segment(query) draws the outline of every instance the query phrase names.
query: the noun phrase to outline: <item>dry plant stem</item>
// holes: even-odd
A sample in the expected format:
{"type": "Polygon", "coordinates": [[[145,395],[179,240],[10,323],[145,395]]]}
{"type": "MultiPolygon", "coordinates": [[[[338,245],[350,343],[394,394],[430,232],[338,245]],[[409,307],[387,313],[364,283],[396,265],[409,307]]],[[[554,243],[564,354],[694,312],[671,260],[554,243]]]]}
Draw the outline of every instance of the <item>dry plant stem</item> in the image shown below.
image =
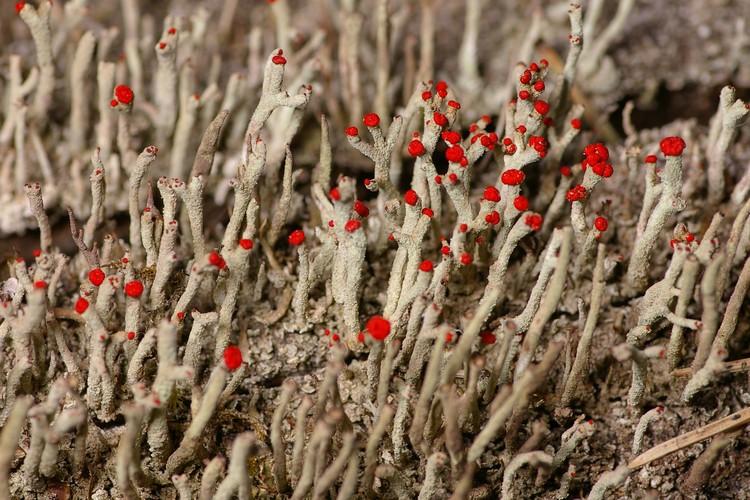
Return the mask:
{"type": "Polygon", "coordinates": [[[664,226],[670,217],[683,210],[686,204],[682,196],[682,156],[668,155],[662,174],[662,184],[663,188],[659,200],[649,218],[643,233],[636,241],[632,253],[627,275],[629,284],[637,291],[644,290],[648,284],[651,254],[654,246],[664,226]]]}
{"type": "Polygon", "coordinates": [[[497,330],[502,329],[502,339],[485,389],[484,398],[485,404],[490,402],[494,398],[497,387],[502,377],[503,372],[506,365],[506,360],[510,352],[512,342],[516,336],[517,329],[512,320],[505,320],[497,330]]]}
{"type": "Polygon", "coordinates": [[[9,481],[11,463],[15,455],[17,444],[25,423],[27,413],[33,402],[33,396],[20,396],[15,401],[7,419],[4,424],[0,436],[0,500],[10,500],[9,481]]]}
{"type": "Polygon", "coordinates": [[[447,457],[441,452],[435,452],[428,458],[425,470],[425,478],[420,489],[418,500],[428,500],[434,498],[438,494],[439,478],[439,473],[445,463],[447,457]]]}
{"type": "Polygon", "coordinates": [[[444,429],[445,444],[449,454],[451,463],[451,468],[453,477],[457,477],[459,472],[462,467],[464,455],[464,445],[459,424],[458,399],[453,386],[443,385],[439,389],[437,395],[441,404],[444,417],[443,425],[444,429]]]}
{"type": "Polygon", "coordinates": [[[748,114],[748,106],[741,100],[736,98],[735,88],[726,85],[721,91],[719,109],[713,120],[717,122],[720,130],[715,142],[709,145],[707,176],[708,182],[708,203],[715,206],[719,204],[726,195],[725,189],[724,174],[726,167],[726,158],[728,150],[737,133],[738,126],[743,117],[748,114]]]}
{"type": "Polygon", "coordinates": [[[393,376],[394,366],[394,361],[396,356],[399,352],[401,347],[401,342],[398,340],[394,340],[387,345],[385,351],[385,355],[379,368],[379,379],[377,387],[377,407],[382,409],[385,405],[389,394],[390,382],[393,376]]]}
{"type": "Polygon", "coordinates": [[[302,473],[291,497],[294,500],[300,500],[306,497],[313,485],[315,479],[316,463],[319,453],[320,446],[327,446],[327,443],[331,438],[335,430],[334,426],[343,417],[343,411],[337,408],[333,408],[322,418],[318,420],[307,445],[307,451],[302,470],[302,473]]]}
{"type": "Polygon", "coordinates": [[[511,393],[500,392],[493,402],[498,401],[499,406],[490,416],[486,424],[475,438],[467,453],[467,462],[472,462],[479,459],[489,445],[493,441],[507,421],[511,414],[516,403],[521,397],[526,395],[530,387],[540,379],[544,381],[547,373],[551,370],[563,346],[563,342],[559,340],[552,340],[549,345],[541,362],[537,365],[525,371],[524,375],[515,383],[511,393]]]}
{"type": "Polygon", "coordinates": [[[203,393],[200,404],[200,408],[193,418],[184,434],[179,446],[167,461],[167,473],[171,475],[181,470],[186,463],[195,456],[200,441],[210,420],[216,412],[218,402],[226,385],[228,370],[224,363],[219,363],[212,371],[203,393]]]}
{"type": "MultiPolygon", "coordinates": [[[[424,454],[428,454],[426,450],[428,447],[424,440],[424,431],[428,418],[433,397],[438,386],[445,342],[445,335],[444,328],[439,328],[435,330],[434,339],[434,343],[429,361],[425,372],[424,379],[415,408],[411,426],[408,434],[410,442],[416,451],[424,454]]],[[[406,383],[410,383],[408,379],[406,383]]]]}
{"type": "Polygon", "coordinates": [[[380,444],[393,419],[395,412],[394,408],[390,405],[386,405],[382,409],[374,426],[370,432],[365,451],[365,467],[361,490],[364,495],[369,495],[372,489],[375,469],[377,466],[379,456],[377,452],[380,444]]]}
{"type": "Polygon", "coordinates": [[[601,306],[605,285],[603,273],[605,250],[605,244],[598,244],[596,266],[594,272],[590,305],[583,331],[579,340],[575,358],[561,398],[561,406],[569,407],[577,388],[588,375],[592,343],[598,317],[601,306]]]}
{"type": "Polygon", "coordinates": [[[722,321],[712,345],[712,350],[715,351],[722,349],[726,349],[730,338],[736,330],[740,312],[747,292],[750,287],[750,257],[745,262],[737,282],[727,304],[722,321]]]}
{"type": "Polygon", "coordinates": [[[283,440],[282,429],[282,423],[286,413],[289,403],[297,388],[296,382],[292,379],[288,379],[283,382],[281,393],[281,400],[274,413],[271,428],[271,440],[274,456],[273,473],[277,482],[277,486],[281,492],[285,492],[289,490],[289,483],[286,468],[286,446],[283,440]]]}
{"type": "MultiPolygon", "coordinates": [[[[692,299],[696,283],[700,269],[700,262],[693,256],[689,256],[685,263],[677,285],[679,289],[679,293],[675,307],[674,314],[679,317],[686,317],[688,307],[692,299]]],[[[684,327],[678,324],[673,324],[667,351],[667,355],[670,370],[675,369],[679,364],[684,344],[684,327]]]]}
{"type": "Polygon", "coordinates": [[[22,5],[19,15],[28,26],[35,43],[37,62],[39,69],[39,79],[36,89],[32,115],[35,121],[43,122],[52,103],[52,96],[55,85],[54,65],[52,52],[50,22],[50,16],[52,9],[52,2],[43,1],[36,10],[30,3],[22,5]]]}
{"type": "Polygon", "coordinates": [[[748,223],[748,218],[750,215],[750,199],[748,199],[738,212],[733,222],[729,237],[726,242],[723,253],[724,260],[719,272],[716,285],[716,297],[717,307],[728,286],[732,267],[734,266],[734,261],[741,238],[743,229],[748,223]]]}
{"type": "Polygon", "coordinates": [[[697,493],[706,487],[709,483],[715,467],[723,452],[733,441],[727,436],[721,435],[714,438],[702,454],[695,461],[691,467],[687,477],[683,486],[690,492],[697,493]]]}
{"type": "Polygon", "coordinates": [[[686,385],[682,395],[683,402],[688,403],[703,389],[716,380],[717,375],[725,371],[724,362],[728,352],[724,349],[714,349],[711,353],[702,368],[694,373],[686,385]]]}
{"type": "Polygon", "coordinates": [[[239,499],[250,498],[251,488],[251,480],[248,474],[247,466],[247,462],[250,455],[255,453],[256,445],[256,441],[255,434],[251,432],[245,432],[236,438],[232,448],[232,452],[229,466],[226,477],[219,485],[214,497],[215,500],[228,500],[236,494],[239,499]]]}
{"type": "Polygon", "coordinates": [[[631,470],[628,466],[622,465],[614,470],[603,474],[592,489],[586,500],[603,500],[608,490],[618,487],[625,482],[630,474],[631,470]]]}
{"type": "Polygon", "coordinates": [[[291,205],[293,193],[293,178],[292,174],[293,160],[292,153],[289,145],[287,145],[284,166],[284,173],[282,183],[282,191],[276,206],[271,223],[271,227],[266,238],[268,245],[273,246],[277,241],[282,228],[286,221],[291,205]]]}
{"type": "Polygon", "coordinates": [[[357,442],[357,436],[353,433],[348,433],[344,435],[342,445],[336,458],[325,471],[318,480],[313,493],[313,499],[318,500],[323,499],[341,475],[348,463],[353,453],[356,454],[355,449],[357,442]]]}
{"type": "Polygon", "coordinates": [[[544,328],[549,319],[557,308],[561,296],[564,289],[572,247],[572,229],[566,226],[563,230],[562,240],[556,268],[547,291],[524,339],[514,375],[514,380],[518,381],[533,358],[544,328]]]}
{"type": "Polygon", "coordinates": [[[634,470],[677,451],[717,435],[721,433],[742,427],[750,423],[750,408],[746,408],[689,432],[680,435],[651,448],[631,461],[627,466],[632,470],[634,470]]]}
{"type": "Polygon", "coordinates": [[[644,438],[649,424],[657,420],[663,416],[664,409],[661,407],[656,407],[645,413],[640,419],[635,429],[631,454],[632,453],[633,458],[639,454],[642,447],[644,438]]]}
{"type": "Polygon", "coordinates": [[[346,472],[341,486],[337,495],[336,500],[347,500],[354,497],[357,490],[357,486],[359,462],[358,453],[352,453],[350,457],[346,472]]]}
{"type": "Polygon", "coordinates": [[[538,467],[548,467],[552,465],[553,457],[550,455],[541,451],[534,451],[520,454],[510,461],[503,474],[502,495],[502,499],[511,499],[518,498],[513,489],[515,476],[518,470],[523,466],[538,467]]]}
{"type": "Polygon", "coordinates": [[[309,412],[313,407],[315,403],[313,399],[309,396],[303,398],[297,410],[294,437],[295,435],[292,457],[292,466],[290,472],[293,483],[298,483],[302,470],[304,458],[303,454],[305,446],[305,437],[307,425],[307,417],[309,412]]]}
{"type": "Polygon", "coordinates": [[[142,263],[145,256],[141,238],[140,221],[139,195],[141,183],[150,165],[156,158],[157,149],[153,146],[148,146],[138,157],[129,181],[129,209],[130,223],[129,240],[131,248],[131,254],[136,263],[142,263]]]}
{"type": "Polygon", "coordinates": [[[209,461],[204,470],[200,485],[199,500],[213,500],[215,489],[217,483],[224,471],[225,463],[225,459],[222,457],[216,457],[209,461]]]}
{"type": "Polygon", "coordinates": [[[140,451],[139,440],[141,435],[145,409],[143,405],[134,403],[124,408],[126,424],[124,433],[120,439],[117,454],[117,478],[118,486],[123,497],[127,500],[139,498],[136,488],[142,473],[140,465],[140,451]]]}
{"type": "Polygon", "coordinates": [[[37,221],[40,232],[40,248],[42,252],[49,253],[51,250],[52,243],[51,228],[48,217],[45,211],[42,196],[40,183],[24,184],[24,191],[29,202],[29,208],[37,221]]]}

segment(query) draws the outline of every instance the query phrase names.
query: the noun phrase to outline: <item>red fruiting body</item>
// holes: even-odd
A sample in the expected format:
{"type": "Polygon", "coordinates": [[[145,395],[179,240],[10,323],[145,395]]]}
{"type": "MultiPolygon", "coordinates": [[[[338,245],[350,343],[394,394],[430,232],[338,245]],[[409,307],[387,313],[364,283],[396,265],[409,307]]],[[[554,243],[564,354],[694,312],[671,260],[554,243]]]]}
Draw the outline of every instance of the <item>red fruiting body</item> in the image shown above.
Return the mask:
{"type": "Polygon", "coordinates": [[[572,119],[570,122],[571,127],[577,130],[581,128],[581,120],[579,119],[572,119]]]}
{"type": "Polygon", "coordinates": [[[218,267],[222,259],[220,255],[216,252],[211,252],[209,255],[208,260],[211,265],[216,266],[218,267]]]}
{"type": "Polygon", "coordinates": [[[449,100],[447,104],[448,106],[453,108],[455,109],[459,109],[461,108],[461,104],[454,100],[449,100]]]}
{"type": "Polygon", "coordinates": [[[667,156],[678,156],[682,153],[686,146],[685,141],[680,137],[667,137],[660,142],[660,147],[662,152],[667,156]]]}
{"type": "Polygon", "coordinates": [[[305,233],[301,230],[295,230],[290,234],[288,238],[288,242],[292,245],[301,245],[305,240],[305,233]]]}
{"type": "Polygon", "coordinates": [[[463,223],[459,225],[459,230],[464,233],[467,232],[468,228],[468,225],[464,223],[463,223]]]}
{"type": "Polygon", "coordinates": [[[468,165],[468,160],[465,156],[460,158],[459,162],[462,167],[467,167],[468,165]]]}
{"type": "Polygon", "coordinates": [[[136,298],[140,296],[144,290],[144,286],[139,280],[134,280],[127,283],[124,288],[125,294],[132,298],[136,298]]]}
{"type": "Polygon", "coordinates": [[[545,90],[545,86],[544,82],[540,80],[541,81],[537,81],[534,85],[534,88],[536,91],[541,93],[542,92],[545,90]]]}
{"type": "Polygon", "coordinates": [[[39,257],[41,254],[41,250],[39,249],[34,249],[32,253],[34,257],[39,257]]]}
{"type": "Polygon", "coordinates": [[[176,34],[176,29],[173,27],[169,29],[168,32],[169,35],[172,35],[176,34]]]}
{"type": "Polygon", "coordinates": [[[536,112],[540,114],[541,115],[546,115],[549,111],[549,106],[547,102],[542,100],[537,100],[534,106],[536,112]]]}
{"type": "Polygon", "coordinates": [[[539,136],[531,136],[529,139],[529,145],[537,151],[543,157],[542,153],[546,154],[547,142],[543,137],[539,136]]]}
{"type": "Polygon", "coordinates": [[[529,99],[530,95],[529,91],[523,90],[518,93],[518,97],[522,100],[525,100],[529,99]]]}
{"type": "Polygon", "coordinates": [[[461,141],[461,137],[459,133],[454,131],[446,131],[441,134],[441,137],[447,142],[453,144],[457,144],[461,141]]]}
{"type": "Polygon", "coordinates": [[[423,154],[425,150],[424,146],[420,140],[414,139],[409,143],[408,147],[408,151],[411,156],[415,157],[419,156],[423,154]]]}
{"type": "Polygon", "coordinates": [[[365,115],[363,119],[363,123],[368,127],[376,127],[380,124],[380,119],[378,115],[374,113],[369,113],[365,115]]]}
{"type": "Polygon", "coordinates": [[[603,177],[607,177],[611,176],[612,172],[612,166],[608,163],[601,162],[595,164],[591,167],[594,173],[598,175],[603,177]]]}
{"type": "Polygon", "coordinates": [[[480,236],[475,239],[476,243],[481,245],[482,244],[484,243],[484,238],[480,236]]]}
{"type": "Polygon", "coordinates": [[[550,64],[549,63],[546,59],[542,58],[544,59],[540,59],[539,63],[542,67],[546,67],[550,64]]]}
{"type": "Polygon", "coordinates": [[[105,278],[105,272],[101,269],[97,268],[89,271],[89,281],[95,286],[100,286],[103,282],[105,278]]]}
{"type": "Polygon", "coordinates": [[[47,285],[46,281],[42,280],[37,280],[39,281],[34,282],[34,288],[41,289],[43,289],[47,287],[47,285]]]}
{"type": "Polygon", "coordinates": [[[408,190],[405,194],[404,199],[407,204],[411,206],[413,206],[419,201],[419,197],[415,191],[413,190],[408,190]]]}
{"type": "Polygon", "coordinates": [[[462,264],[467,266],[471,264],[472,262],[472,257],[468,252],[467,254],[466,252],[461,255],[460,260],[462,264]]]}
{"type": "Polygon", "coordinates": [[[598,231],[603,232],[607,230],[608,226],[608,221],[606,217],[600,216],[595,219],[594,224],[595,227],[598,231]]]}
{"type": "Polygon", "coordinates": [[[450,253],[450,247],[448,246],[442,246],[441,249],[441,254],[445,255],[449,255],[450,253]]]}
{"type": "Polygon", "coordinates": [[[492,211],[491,213],[486,216],[485,217],[485,221],[493,225],[497,225],[500,221],[500,216],[498,212],[496,211],[492,211]]]}
{"type": "Polygon", "coordinates": [[[324,329],[324,335],[326,336],[330,336],[330,330],[328,329],[324,329]]]}
{"type": "Polygon", "coordinates": [[[361,201],[360,200],[356,200],[353,205],[353,208],[356,213],[361,217],[365,218],[369,216],[370,211],[368,207],[361,201]]]}
{"type": "Polygon", "coordinates": [[[502,173],[501,178],[502,183],[506,185],[511,185],[511,186],[520,184],[525,178],[525,174],[521,170],[515,169],[510,169],[502,173]]]}
{"type": "Polygon", "coordinates": [[[445,339],[446,343],[451,343],[453,340],[453,333],[449,332],[447,334],[446,332],[445,339]]]}
{"type": "Polygon", "coordinates": [[[110,102],[110,106],[114,108],[115,107],[119,104],[117,100],[116,99],[112,99],[110,102]]]}
{"type": "Polygon", "coordinates": [[[489,124],[491,122],[491,118],[487,115],[483,115],[481,119],[486,123],[489,124]]]}
{"type": "Polygon", "coordinates": [[[131,331],[127,333],[127,336],[128,340],[134,340],[135,336],[135,332],[131,331]]]}
{"type": "Polygon", "coordinates": [[[554,125],[554,121],[551,117],[547,116],[542,121],[543,124],[547,127],[551,127],[554,125]]]}
{"type": "Polygon", "coordinates": [[[476,124],[472,124],[471,126],[470,124],[469,131],[470,133],[474,133],[476,132],[478,128],[476,124]]]}
{"type": "Polygon", "coordinates": [[[332,337],[331,337],[334,342],[338,342],[340,340],[340,336],[337,334],[333,334],[332,337]]]}
{"type": "Polygon", "coordinates": [[[441,80],[437,82],[436,86],[436,90],[447,90],[447,83],[444,81],[441,80]]]}
{"type": "Polygon", "coordinates": [[[185,312],[183,311],[178,311],[176,315],[177,319],[182,320],[183,320],[185,316],[185,312]]]}
{"type": "Polygon", "coordinates": [[[345,131],[346,134],[351,137],[354,137],[358,135],[358,129],[355,127],[351,126],[346,128],[345,131]]]}
{"type": "Polygon", "coordinates": [[[83,314],[87,309],[89,305],[89,302],[84,298],[79,298],[76,303],[75,306],[75,311],[79,314],[83,314]]]}
{"type": "Polygon", "coordinates": [[[484,191],[484,199],[494,202],[499,202],[501,198],[499,190],[493,186],[487,186],[484,191]]]}
{"type": "Polygon", "coordinates": [[[518,210],[522,212],[526,211],[527,210],[529,206],[529,202],[527,198],[523,196],[519,195],[514,200],[514,207],[518,210]]]}
{"type": "Polygon", "coordinates": [[[421,262],[419,266],[419,269],[424,272],[429,272],[433,270],[434,265],[432,261],[428,259],[426,259],[421,262]]]}
{"type": "Polygon", "coordinates": [[[124,85],[118,85],[114,91],[115,98],[121,103],[126,105],[131,103],[134,98],[133,90],[129,87],[124,85]]]}
{"type": "Polygon", "coordinates": [[[599,161],[607,161],[609,157],[609,152],[607,148],[601,143],[594,143],[596,144],[591,144],[585,147],[583,152],[585,157],[589,160],[589,164],[597,163],[599,161]],[[593,155],[598,155],[599,159],[598,160],[594,159],[597,157],[592,158],[593,155]]]}
{"type": "Polygon", "coordinates": [[[436,175],[434,179],[435,183],[439,185],[442,184],[442,177],[440,175],[436,175]]]}
{"type": "Polygon", "coordinates": [[[655,164],[657,161],[657,157],[654,155],[649,155],[645,157],[645,163],[655,164]]]}
{"type": "Polygon", "coordinates": [[[447,125],[448,123],[447,117],[441,113],[437,112],[433,114],[433,120],[437,125],[442,127],[447,125]]]}
{"type": "Polygon", "coordinates": [[[695,237],[696,236],[692,233],[688,233],[685,238],[686,242],[690,243],[694,241],[695,237]]]}
{"type": "Polygon", "coordinates": [[[425,101],[429,100],[431,97],[432,96],[431,92],[427,91],[426,91],[422,93],[422,99],[425,101]]]}
{"type": "Polygon", "coordinates": [[[541,216],[536,214],[526,216],[524,223],[528,226],[535,231],[539,231],[542,227],[543,220],[541,216]]]}
{"type": "Polygon", "coordinates": [[[422,214],[427,216],[431,218],[434,217],[434,211],[430,208],[423,208],[422,210],[422,214]]]}
{"type": "Polygon", "coordinates": [[[287,60],[283,56],[279,55],[276,55],[272,57],[272,62],[277,65],[282,65],[286,64],[287,60]]]}
{"type": "Polygon", "coordinates": [[[579,185],[575,185],[573,188],[567,191],[566,196],[567,200],[572,202],[580,200],[586,196],[586,190],[583,186],[579,185]]]}
{"type": "Polygon", "coordinates": [[[456,183],[458,180],[458,178],[456,174],[454,173],[450,173],[448,177],[449,179],[452,183],[456,183]]]}
{"type": "Polygon", "coordinates": [[[510,146],[512,143],[513,145],[512,139],[508,137],[507,137],[503,139],[503,144],[506,146],[510,146]]]}
{"type": "Polygon", "coordinates": [[[531,63],[529,67],[530,70],[534,72],[538,71],[539,69],[538,65],[535,63],[531,63]]]}
{"type": "Polygon", "coordinates": [[[459,145],[454,145],[446,150],[445,156],[448,161],[453,162],[459,162],[463,158],[464,154],[463,148],[459,145]]]}
{"type": "Polygon", "coordinates": [[[16,12],[20,14],[21,10],[22,11],[26,4],[26,2],[16,2],[15,7],[16,12]]]}
{"type": "Polygon", "coordinates": [[[335,201],[339,201],[341,196],[340,195],[338,188],[334,187],[329,192],[330,197],[335,201]]]}
{"type": "Polygon", "coordinates": [[[234,371],[242,365],[242,354],[239,347],[231,345],[226,348],[223,354],[224,362],[226,366],[230,371],[234,371]]]}
{"type": "Polygon", "coordinates": [[[562,166],[560,169],[560,172],[562,176],[566,177],[570,177],[572,174],[570,167],[566,166],[562,166]]]}
{"type": "Polygon", "coordinates": [[[527,131],[526,127],[522,125],[519,125],[515,130],[520,133],[523,134],[525,134],[527,131]]]}
{"type": "Polygon", "coordinates": [[[345,225],[345,230],[350,233],[352,233],[359,229],[361,226],[361,222],[358,220],[349,220],[345,225]]]}
{"type": "Polygon", "coordinates": [[[360,343],[364,343],[364,334],[361,332],[360,331],[357,335],[357,341],[360,343]]]}
{"type": "Polygon", "coordinates": [[[166,48],[167,44],[163,42],[162,42],[160,43],[159,44],[159,49],[164,50],[166,48]]]}
{"type": "Polygon", "coordinates": [[[515,145],[513,144],[505,147],[505,153],[511,155],[515,153],[517,149],[515,145]]]}
{"type": "Polygon", "coordinates": [[[496,341],[496,337],[493,333],[492,331],[488,330],[483,332],[480,335],[481,341],[485,344],[494,344],[496,341]]]}
{"type": "Polygon", "coordinates": [[[525,84],[529,84],[531,80],[531,73],[529,70],[525,70],[524,72],[519,79],[520,83],[525,84]]]}
{"type": "Polygon", "coordinates": [[[366,324],[366,328],[370,335],[376,340],[383,341],[390,333],[391,326],[389,321],[384,318],[380,316],[374,316],[368,320],[366,324]]]}
{"type": "Polygon", "coordinates": [[[248,250],[252,249],[253,247],[253,243],[251,239],[239,239],[239,244],[243,249],[248,250]]]}
{"type": "Polygon", "coordinates": [[[328,223],[329,227],[334,228],[332,227],[336,227],[335,226],[334,220],[329,220],[328,223]]]}

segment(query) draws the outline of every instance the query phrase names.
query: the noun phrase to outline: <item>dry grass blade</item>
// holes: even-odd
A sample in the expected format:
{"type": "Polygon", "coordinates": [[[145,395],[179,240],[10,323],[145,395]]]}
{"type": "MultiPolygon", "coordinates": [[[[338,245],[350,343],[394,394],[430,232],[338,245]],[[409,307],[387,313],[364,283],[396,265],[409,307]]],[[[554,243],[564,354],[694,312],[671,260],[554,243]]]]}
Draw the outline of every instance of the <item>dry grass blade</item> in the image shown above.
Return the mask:
{"type": "Polygon", "coordinates": [[[627,465],[632,471],[653,461],[716,435],[750,423],[750,408],[746,408],[721,419],[689,432],[681,435],[655,446],[638,456],[627,465]]]}

